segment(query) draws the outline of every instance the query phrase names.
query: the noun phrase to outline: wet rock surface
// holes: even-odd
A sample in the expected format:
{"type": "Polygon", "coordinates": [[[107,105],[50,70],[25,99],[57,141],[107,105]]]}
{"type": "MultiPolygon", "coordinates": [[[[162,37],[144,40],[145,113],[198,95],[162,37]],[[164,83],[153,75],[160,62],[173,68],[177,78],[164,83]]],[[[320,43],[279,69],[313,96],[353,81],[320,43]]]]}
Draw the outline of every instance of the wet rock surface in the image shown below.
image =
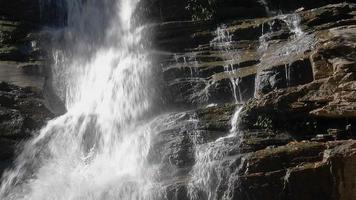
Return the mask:
{"type": "Polygon", "coordinates": [[[49,49],[49,42],[50,40],[43,26],[48,25],[46,20],[55,19],[55,16],[50,17],[47,10],[43,11],[44,1],[30,0],[20,0],[18,1],[4,0],[0,2],[0,81],[4,81],[10,83],[23,87],[37,87],[41,89],[45,89],[45,80],[50,72],[49,65],[50,60],[48,54],[50,54],[49,49]]]}
{"type": "MultiPolygon", "coordinates": [[[[206,179],[214,182],[210,195],[215,195],[213,199],[354,199],[356,194],[351,180],[356,174],[351,166],[354,160],[356,119],[354,113],[355,68],[355,5],[350,3],[332,4],[337,2],[316,1],[311,2],[297,1],[268,1],[269,10],[294,10],[301,7],[295,14],[269,17],[265,13],[261,18],[228,20],[222,21],[167,21],[153,27],[156,32],[156,48],[166,87],[167,98],[173,107],[190,107],[198,105],[202,107],[199,111],[191,111],[185,122],[190,125],[185,128],[167,132],[162,138],[170,138],[168,144],[161,146],[160,152],[167,152],[165,169],[172,167],[176,173],[167,177],[165,185],[169,199],[191,199],[191,184],[194,179],[194,167],[200,162],[198,157],[199,149],[206,146],[214,150],[206,153],[207,164],[214,163],[211,177],[206,179]],[[241,88],[236,88],[238,100],[246,101],[238,120],[238,136],[227,137],[217,140],[217,138],[230,135],[232,120],[236,108],[223,103],[234,102],[231,79],[241,88]],[[258,84],[254,84],[257,77],[258,84]]],[[[195,199],[209,199],[203,188],[197,188],[195,199]]]]}
{"type": "Polygon", "coordinates": [[[17,145],[27,139],[34,134],[50,119],[55,115],[51,113],[45,105],[42,94],[36,88],[26,87],[28,88],[23,88],[3,82],[0,82],[0,141],[1,145],[0,162],[0,174],[11,163],[14,156],[17,145]]]}
{"type": "MultiPolygon", "coordinates": [[[[311,10],[302,10],[295,14],[274,17],[228,21],[221,23],[210,21],[191,21],[165,22],[152,27],[155,31],[156,45],[159,63],[163,68],[163,78],[166,83],[166,90],[168,102],[181,106],[192,104],[199,104],[229,102],[234,98],[231,92],[231,80],[238,81],[240,88],[239,98],[245,100],[251,98],[255,92],[266,94],[276,89],[306,84],[312,82],[315,77],[323,77],[323,73],[331,72],[332,65],[328,61],[328,67],[321,69],[324,64],[322,60],[326,60],[322,55],[336,53],[337,49],[352,49],[352,27],[354,23],[354,4],[338,4],[321,7],[311,10]],[[256,89],[254,82],[257,73],[257,79],[262,79],[256,89]],[[349,33],[348,39],[340,39],[347,35],[344,31],[349,33]],[[330,48],[337,48],[332,52],[325,52],[330,48]],[[321,47],[325,44],[335,47],[321,47]],[[334,35],[340,30],[339,36],[334,35]],[[300,26],[300,30],[295,29],[300,26]]],[[[333,62],[343,63],[348,62],[349,67],[353,61],[345,60],[334,60],[333,62]]]]}

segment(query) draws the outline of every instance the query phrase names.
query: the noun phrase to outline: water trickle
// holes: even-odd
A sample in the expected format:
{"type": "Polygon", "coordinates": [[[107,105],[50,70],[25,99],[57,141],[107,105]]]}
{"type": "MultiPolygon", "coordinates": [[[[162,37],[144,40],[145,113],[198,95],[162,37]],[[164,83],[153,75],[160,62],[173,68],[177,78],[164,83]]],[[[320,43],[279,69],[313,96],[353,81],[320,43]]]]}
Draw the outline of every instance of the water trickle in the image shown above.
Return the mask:
{"type": "Polygon", "coordinates": [[[156,199],[152,189],[156,186],[152,182],[153,173],[147,165],[146,159],[153,135],[151,124],[144,116],[152,109],[152,97],[154,93],[150,86],[152,79],[151,64],[148,53],[144,46],[143,27],[136,27],[131,19],[138,0],[99,1],[93,0],[84,1],[78,0],[66,0],[68,12],[68,27],[63,31],[64,44],[54,49],[55,61],[53,69],[54,80],[62,80],[53,83],[58,93],[66,101],[67,113],[48,122],[38,135],[28,142],[17,159],[13,169],[5,173],[0,191],[0,198],[4,200],[42,200],[53,199],[62,200],[98,199],[105,200],[118,199],[123,200],[142,199],[156,199]]]}
{"type": "MultiPolygon", "coordinates": [[[[231,120],[231,128],[228,135],[221,137],[214,141],[209,143],[203,144],[197,144],[195,152],[195,164],[191,172],[191,179],[188,185],[188,194],[192,200],[213,200],[220,199],[219,195],[223,195],[226,200],[231,199],[225,194],[218,194],[218,187],[220,183],[224,181],[228,182],[225,177],[222,177],[222,170],[224,170],[223,164],[224,160],[232,149],[235,149],[231,146],[238,147],[241,140],[238,130],[237,123],[242,107],[238,106],[231,120]]],[[[231,172],[225,172],[226,174],[231,172]]]]}
{"type": "Polygon", "coordinates": [[[171,68],[175,68],[183,70],[184,77],[180,78],[176,78],[176,79],[170,82],[170,85],[179,84],[188,84],[191,86],[188,90],[190,94],[189,98],[190,102],[195,103],[204,103],[208,101],[210,96],[209,89],[212,85],[213,81],[209,79],[200,77],[199,74],[199,62],[197,58],[198,52],[189,52],[191,53],[179,54],[173,54],[174,63],[163,69],[164,72],[173,69],[171,68]],[[189,70],[190,75],[185,75],[186,69],[190,69],[189,70]]]}
{"type": "Polygon", "coordinates": [[[234,63],[238,62],[239,58],[238,54],[232,48],[232,39],[233,35],[231,35],[227,29],[226,25],[221,25],[223,26],[218,27],[216,31],[215,32],[215,38],[210,42],[210,46],[217,49],[222,56],[224,60],[225,63],[224,70],[230,80],[231,90],[236,103],[241,102],[242,102],[242,99],[239,87],[238,85],[240,80],[239,79],[234,77],[234,73],[235,69],[234,63]]]}
{"type": "MultiPolygon", "coordinates": [[[[268,39],[273,32],[274,31],[270,30],[262,35],[259,40],[260,44],[258,50],[261,57],[260,62],[257,73],[255,83],[255,98],[258,94],[258,91],[261,80],[259,74],[265,69],[275,66],[284,65],[285,67],[285,77],[287,86],[291,86],[291,68],[290,63],[296,60],[295,59],[304,55],[304,52],[312,47],[314,43],[314,36],[303,32],[302,28],[300,24],[301,20],[299,15],[295,13],[291,14],[275,16],[275,18],[284,22],[292,35],[290,37],[287,42],[278,43],[272,44],[268,39]]],[[[270,28],[274,24],[270,23],[270,28]]]]}
{"type": "Polygon", "coordinates": [[[180,69],[184,70],[185,68],[189,68],[190,74],[190,78],[193,78],[198,76],[199,74],[198,67],[198,63],[195,52],[190,53],[181,55],[177,54],[174,54],[175,65],[173,65],[173,67],[177,67],[180,69]]]}

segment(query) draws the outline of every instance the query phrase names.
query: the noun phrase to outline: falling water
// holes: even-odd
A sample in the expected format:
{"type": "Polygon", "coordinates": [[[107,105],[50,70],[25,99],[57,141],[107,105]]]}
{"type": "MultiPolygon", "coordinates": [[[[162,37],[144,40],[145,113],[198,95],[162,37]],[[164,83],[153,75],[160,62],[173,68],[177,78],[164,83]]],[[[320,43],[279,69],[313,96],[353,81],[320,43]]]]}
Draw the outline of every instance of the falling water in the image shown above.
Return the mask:
{"type": "Polygon", "coordinates": [[[210,46],[218,49],[223,56],[226,64],[225,63],[224,69],[228,76],[230,80],[230,82],[232,93],[236,103],[241,102],[242,102],[242,99],[239,86],[239,79],[234,77],[234,61],[239,60],[239,56],[235,53],[233,52],[231,48],[232,42],[232,36],[227,29],[226,25],[221,25],[223,26],[218,27],[216,31],[215,32],[215,38],[210,42],[210,46]]]}
{"type": "MultiPolygon", "coordinates": [[[[291,14],[289,15],[285,15],[281,17],[280,17],[287,25],[291,33],[293,33],[293,40],[298,41],[298,40],[302,40],[302,38],[305,34],[301,28],[300,24],[301,22],[301,21],[300,17],[296,14],[291,14]]],[[[291,68],[289,63],[288,63],[286,64],[285,65],[285,72],[286,84],[288,88],[291,84],[291,68]]]]}
{"type": "MultiPolygon", "coordinates": [[[[294,61],[297,56],[301,57],[304,53],[304,52],[312,47],[314,43],[314,36],[303,32],[301,25],[300,26],[301,21],[300,16],[296,13],[291,14],[283,15],[276,16],[275,19],[281,20],[285,23],[291,34],[292,34],[287,42],[275,45],[273,49],[269,49],[270,45],[267,39],[269,35],[273,33],[272,31],[265,33],[261,36],[259,41],[260,43],[258,50],[261,56],[259,67],[256,77],[255,86],[255,97],[258,93],[258,90],[260,82],[260,78],[259,73],[266,68],[273,66],[284,65],[285,67],[285,73],[286,85],[289,87],[291,84],[291,68],[290,63],[294,61]]],[[[270,23],[270,27],[274,24],[270,23]]]]}
{"type": "MultiPolygon", "coordinates": [[[[229,145],[231,144],[236,147],[236,142],[229,143],[229,139],[240,141],[237,124],[238,118],[242,109],[242,106],[238,106],[231,120],[231,128],[228,135],[223,136],[212,142],[204,144],[196,144],[195,149],[195,164],[191,172],[191,179],[188,185],[188,194],[192,200],[212,200],[219,199],[217,190],[220,182],[224,180],[221,176],[222,164],[224,159],[232,148],[229,145]]],[[[232,37],[226,28],[226,26],[221,26],[215,31],[216,37],[211,41],[210,46],[218,49],[224,56],[226,64],[224,67],[225,71],[229,77],[231,83],[233,95],[236,103],[242,102],[239,85],[240,79],[234,77],[233,74],[234,69],[232,60],[240,59],[231,50],[232,37]]],[[[228,197],[224,195],[224,199],[228,199],[228,197]]]]}
{"type": "MultiPolygon", "coordinates": [[[[192,200],[213,200],[218,199],[218,193],[217,191],[219,183],[223,181],[220,171],[223,170],[222,164],[224,159],[228,154],[231,149],[232,149],[230,145],[237,146],[236,142],[229,143],[229,139],[237,140],[237,143],[241,142],[240,134],[239,136],[238,132],[237,121],[243,106],[238,106],[235,113],[232,118],[230,122],[231,124],[231,128],[228,135],[221,137],[214,141],[209,143],[197,145],[195,153],[195,164],[191,172],[191,178],[190,182],[188,186],[188,191],[189,195],[192,200]]],[[[223,199],[229,199],[227,196],[223,199]]]]}
{"type": "Polygon", "coordinates": [[[131,19],[138,0],[105,0],[101,1],[91,0],[86,1],[76,0],[67,0],[68,16],[68,28],[63,32],[66,43],[54,51],[56,61],[53,67],[54,86],[60,88],[57,92],[65,100],[67,113],[48,122],[38,135],[28,142],[17,159],[14,168],[4,175],[0,193],[0,199],[7,200],[46,200],[50,199],[63,200],[108,200],[112,199],[129,200],[155,199],[153,192],[152,174],[145,161],[150,145],[152,134],[151,123],[147,123],[144,116],[152,109],[152,98],[153,92],[150,88],[151,77],[150,60],[143,42],[143,27],[136,27],[131,19]]]}

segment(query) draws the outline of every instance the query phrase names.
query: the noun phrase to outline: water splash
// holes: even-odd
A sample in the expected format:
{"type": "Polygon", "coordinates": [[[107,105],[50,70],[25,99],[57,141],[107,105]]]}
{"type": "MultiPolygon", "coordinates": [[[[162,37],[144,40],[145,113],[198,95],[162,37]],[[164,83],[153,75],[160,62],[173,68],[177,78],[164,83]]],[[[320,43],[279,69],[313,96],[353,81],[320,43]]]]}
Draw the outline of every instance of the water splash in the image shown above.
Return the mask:
{"type": "Polygon", "coordinates": [[[143,42],[143,27],[134,26],[131,19],[138,0],[112,0],[102,1],[90,0],[86,1],[76,0],[67,0],[68,16],[68,26],[63,34],[66,42],[55,51],[54,80],[65,79],[65,81],[53,83],[61,89],[57,91],[65,101],[68,112],[62,116],[48,122],[38,135],[26,144],[23,151],[17,159],[15,167],[6,173],[1,184],[0,197],[5,200],[41,200],[54,199],[61,200],[100,199],[104,200],[117,199],[125,200],[140,199],[156,199],[152,192],[155,186],[152,181],[153,171],[146,165],[146,159],[153,135],[153,130],[150,124],[144,117],[152,108],[152,96],[155,92],[150,89],[152,73],[150,67],[151,63],[143,42]]]}

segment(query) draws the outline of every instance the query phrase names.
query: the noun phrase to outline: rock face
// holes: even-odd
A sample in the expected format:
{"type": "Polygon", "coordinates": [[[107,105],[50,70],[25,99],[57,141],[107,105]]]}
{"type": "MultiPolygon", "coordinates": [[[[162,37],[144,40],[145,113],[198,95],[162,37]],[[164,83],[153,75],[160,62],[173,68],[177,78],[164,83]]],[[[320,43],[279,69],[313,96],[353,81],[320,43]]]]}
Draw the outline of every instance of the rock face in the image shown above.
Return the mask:
{"type": "Polygon", "coordinates": [[[17,86],[8,84],[4,82],[0,82],[0,136],[1,150],[0,157],[0,174],[4,169],[4,168],[9,166],[13,158],[17,144],[28,138],[39,129],[50,119],[55,116],[46,108],[42,94],[35,89],[37,88],[21,88],[17,86]]]}
{"type": "MultiPolygon", "coordinates": [[[[203,21],[172,21],[179,19],[188,20],[186,15],[175,18],[160,18],[162,22],[152,27],[155,32],[155,46],[159,58],[157,61],[163,72],[164,89],[169,106],[183,108],[202,107],[185,118],[181,118],[185,124],[164,132],[161,136],[159,151],[167,154],[159,156],[164,167],[162,178],[166,184],[168,199],[191,199],[195,167],[209,168],[211,177],[205,179],[209,184],[209,194],[216,199],[345,199],[350,200],[356,198],[353,180],[356,174],[352,167],[355,159],[355,128],[356,124],[354,99],[355,83],[355,16],[356,6],[350,3],[332,4],[338,1],[270,1],[259,3],[251,1],[247,4],[235,1],[236,5],[264,8],[261,15],[218,17],[218,10],[213,20],[203,21]],[[220,138],[231,133],[233,115],[235,108],[231,103],[236,101],[245,102],[238,119],[239,137],[220,138]],[[205,166],[200,163],[199,151],[204,146],[208,149],[205,166]],[[292,14],[273,16],[280,10],[293,11],[299,9],[292,14]],[[197,134],[199,141],[195,141],[197,134]]],[[[207,191],[198,186],[195,199],[208,200],[207,191]]]]}
{"type": "Polygon", "coordinates": [[[241,170],[243,172],[235,184],[236,189],[233,194],[234,199],[355,199],[355,190],[348,179],[349,175],[353,176],[353,169],[347,169],[354,164],[355,157],[355,141],[342,141],[321,143],[319,142],[309,142],[306,141],[290,143],[283,146],[261,150],[248,155],[241,170]]]}

